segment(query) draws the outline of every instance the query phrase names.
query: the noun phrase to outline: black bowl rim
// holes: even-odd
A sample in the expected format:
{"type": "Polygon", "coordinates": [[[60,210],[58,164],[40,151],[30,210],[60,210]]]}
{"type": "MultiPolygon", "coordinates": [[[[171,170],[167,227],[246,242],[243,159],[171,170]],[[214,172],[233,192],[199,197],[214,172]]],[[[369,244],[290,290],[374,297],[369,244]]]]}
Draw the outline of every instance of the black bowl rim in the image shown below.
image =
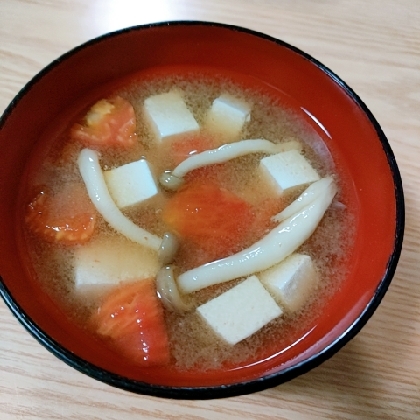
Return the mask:
{"type": "Polygon", "coordinates": [[[373,297],[355,321],[337,339],[313,356],[279,372],[268,374],[257,379],[225,385],[196,387],[182,387],[162,386],[129,379],[110,372],[82,359],[62,346],[51,337],[44,333],[25,312],[13,297],[0,276],[0,295],[13,314],[31,335],[42,345],[60,360],[84,374],[115,387],[139,394],[178,399],[195,399],[202,400],[231,397],[253,393],[277,386],[305,373],[318,366],[336,353],[359,332],[373,314],[384,296],[394,275],[401,252],[405,225],[405,204],[401,176],[394,155],[387,138],[372,113],[361,99],[341,78],[320,62],[300,49],[266,34],[235,25],[205,21],[182,20],[178,21],[169,21],[133,26],[111,32],[90,40],[72,49],[59,57],[44,68],[27,83],[18,93],[6,109],[0,119],[0,130],[19,102],[41,78],[62,62],[84,48],[120,34],[163,26],[213,26],[244,33],[261,38],[287,48],[303,57],[315,65],[343,89],[346,93],[360,108],[370,121],[376,132],[388,161],[395,188],[396,214],[396,223],[394,249],[390,256],[382,279],[373,297]]]}

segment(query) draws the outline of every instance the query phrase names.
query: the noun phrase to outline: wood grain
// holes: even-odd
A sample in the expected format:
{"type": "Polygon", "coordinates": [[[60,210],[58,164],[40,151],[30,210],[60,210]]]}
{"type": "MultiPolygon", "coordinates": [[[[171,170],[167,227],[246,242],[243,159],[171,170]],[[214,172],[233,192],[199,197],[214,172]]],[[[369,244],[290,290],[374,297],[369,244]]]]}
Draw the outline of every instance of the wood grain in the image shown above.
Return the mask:
{"type": "Polygon", "coordinates": [[[101,34],[128,26],[166,20],[187,19],[215,21],[243,26],[272,35],[294,45],[315,57],[341,76],[362,98],[380,123],[395,153],[402,174],[406,198],[406,230],[402,256],[393,282],[382,304],[362,332],[334,357],[309,373],[287,384],[252,395],[221,400],[199,401],[172,401],[130,394],[95,381],[68,367],[54,357],[29,336],[4,305],[0,303],[0,419],[85,419],[230,419],[242,418],[259,419],[420,419],[420,235],[420,140],[420,3],[416,0],[353,0],[285,1],[273,0],[155,0],[151,2],[123,0],[5,0],[0,2],[0,112],[4,109],[25,83],[47,64],[71,48],[101,34]]]}

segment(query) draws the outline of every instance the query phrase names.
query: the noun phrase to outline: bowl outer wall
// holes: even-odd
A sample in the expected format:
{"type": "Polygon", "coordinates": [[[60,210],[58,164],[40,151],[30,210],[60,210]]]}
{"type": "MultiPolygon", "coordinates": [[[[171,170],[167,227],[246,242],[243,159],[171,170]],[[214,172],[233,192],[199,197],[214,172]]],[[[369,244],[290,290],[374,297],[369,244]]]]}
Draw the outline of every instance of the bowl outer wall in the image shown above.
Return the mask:
{"type": "MultiPolygon", "coordinates": [[[[236,27],[198,22],[175,22],[131,28],[102,37],[75,49],[54,62],[33,79],[19,94],[5,112],[0,123],[0,143],[7,152],[1,159],[0,182],[0,247],[1,251],[0,272],[3,278],[2,294],[15,315],[51,351],[72,366],[98,379],[133,391],[182,398],[209,398],[250,392],[280,383],[310,369],[335,352],[361,328],[379,303],[391,280],[400,254],[404,224],[404,203],[400,176],[390,147],[377,122],[362,101],[339,78],[317,61],[293,47],[264,35],[236,27]],[[353,281],[347,281],[328,311],[327,321],[296,347],[296,357],[279,367],[275,363],[254,367],[243,373],[237,372],[208,379],[188,377],[174,388],[157,386],[161,379],[145,373],[141,382],[126,381],[118,375],[103,371],[84,361],[91,359],[96,346],[83,336],[82,345],[74,345],[73,338],[80,335],[45,294],[39,292],[19,259],[18,243],[15,239],[18,189],[30,151],[51,120],[89,90],[143,69],[165,66],[172,65],[214,67],[250,75],[290,95],[319,121],[328,133],[327,143],[352,176],[360,211],[353,281]],[[222,382],[228,383],[227,387],[217,387],[222,382]],[[363,282],[356,279],[363,275],[363,282]]],[[[103,353],[99,366],[112,366],[112,354],[103,353]]]]}

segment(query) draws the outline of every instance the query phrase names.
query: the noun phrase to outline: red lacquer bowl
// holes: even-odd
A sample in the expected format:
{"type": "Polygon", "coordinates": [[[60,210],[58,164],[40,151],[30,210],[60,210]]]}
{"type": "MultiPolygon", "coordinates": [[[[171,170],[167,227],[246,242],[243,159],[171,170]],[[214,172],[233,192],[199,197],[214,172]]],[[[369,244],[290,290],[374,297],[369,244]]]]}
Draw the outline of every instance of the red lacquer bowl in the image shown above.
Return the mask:
{"type": "Polygon", "coordinates": [[[202,399],[226,397],[254,392],[280,384],[310,370],[330,357],[358,333],[378,306],[392,279],[400,255],[404,228],[404,202],[401,178],[390,146],[378,123],[362,101],[341,79],[320,63],[300,50],[268,36],[238,27],[204,22],[172,22],[130,28],[100,37],[72,50],[52,63],[31,80],[12,102],[0,120],[0,146],[3,151],[0,158],[0,272],[1,276],[0,293],[11,311],[36,339],[61,360],[85,374],[114,386],[138,393],[174,398],[202,399]],[[33,278],[21,251],[19,238],[20,224],[17,192],[21,185],[26,165],[36,144],[49,130],[51,121],[57,120],[83,98],[92,97],[105,86],[139,72],[161,71],[174,66],[215,70],[235,75],[241,79],[264,85],[288,98],[295,109],[310,119],[325,141],[341,173],[349,182],[349,201],[355,210],[356,239],[349,260],[349,274],[308,331],[297,340],[271,357],[239,368],[204,372],[180,372],[164,369],[141,369],[115,357],[113,353],[95,340],[82,328],[73,323],[39,286],[33,278]]]}

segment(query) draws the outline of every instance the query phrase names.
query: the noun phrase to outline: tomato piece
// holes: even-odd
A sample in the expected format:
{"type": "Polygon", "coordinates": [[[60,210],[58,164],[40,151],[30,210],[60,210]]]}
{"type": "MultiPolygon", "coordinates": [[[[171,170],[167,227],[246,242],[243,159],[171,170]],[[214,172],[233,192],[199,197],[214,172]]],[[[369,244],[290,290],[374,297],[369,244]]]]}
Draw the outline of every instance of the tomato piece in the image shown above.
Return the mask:
{"type": "Polygon", "coordinates": [[[255,217],[253,221],[250,226],[249,233],[250,231],[250,237],[254,237],[254,242],[260,239],[272,229],[278,225],[278,223],[272,221],[272,217],[282,211],[285,207],[285,201],[283,197],[275,198],[266,199],[262,202],[254,206],[254,213],[255,217]]]}
{"type": "Polygon", "coordinates": [[[80,142],[84,145],[91,148],[118,147],[129,148],[135,145],[137,141],[135,112],[130,102],[118,96],[116,96],[108,100],[103,99],[94,104],[87,113],[82,124],[77,123],[72,126],[71,133],[71,138],[80,142]]]}
{"type": "Polygon", "coordinates": [[[169,229],[188,242],[192,243],[200,249],[205,251],[210,261],[239,251],[248,235],[248,227],[255,217],[249,204],[231,192],[213,183],[206,184],[197,182],[189,185],[175,194],[168,202],[163,211],[163,219],[169,229]]]}
{"type": "Polygon", "coordinates": [[[25,220],[30,230],[47,241],[56,243],[60,243],[69,245],[83,243],[89,240],[94,231],[96,219],[96,210],[91,202],[83,185],[76,183],[67,183],[57,194],[52,194],[45,191],[38,193],[26,208],[25,220]]]}
{"type": "Polygon", "coordinates": [[[95,331],[104,337],[110,339],[113,345],[119,353],[142,366],[167,365],[170,360],[169,342],[164,319],[164,312],[157,295],[154,279],[150,278],[133,283],[123,285],[114,290],[105,297],[102,304],[92,316],[90,322],[95,331]]]}
{"type": "Polygon", "coordinates": [[[215,148],[215,140],[208,135],[198,134],[190,134],[174,140],[171,144],[171,155],[174,165],[176,166],[186,159],[194,154],[215,148]]]}

